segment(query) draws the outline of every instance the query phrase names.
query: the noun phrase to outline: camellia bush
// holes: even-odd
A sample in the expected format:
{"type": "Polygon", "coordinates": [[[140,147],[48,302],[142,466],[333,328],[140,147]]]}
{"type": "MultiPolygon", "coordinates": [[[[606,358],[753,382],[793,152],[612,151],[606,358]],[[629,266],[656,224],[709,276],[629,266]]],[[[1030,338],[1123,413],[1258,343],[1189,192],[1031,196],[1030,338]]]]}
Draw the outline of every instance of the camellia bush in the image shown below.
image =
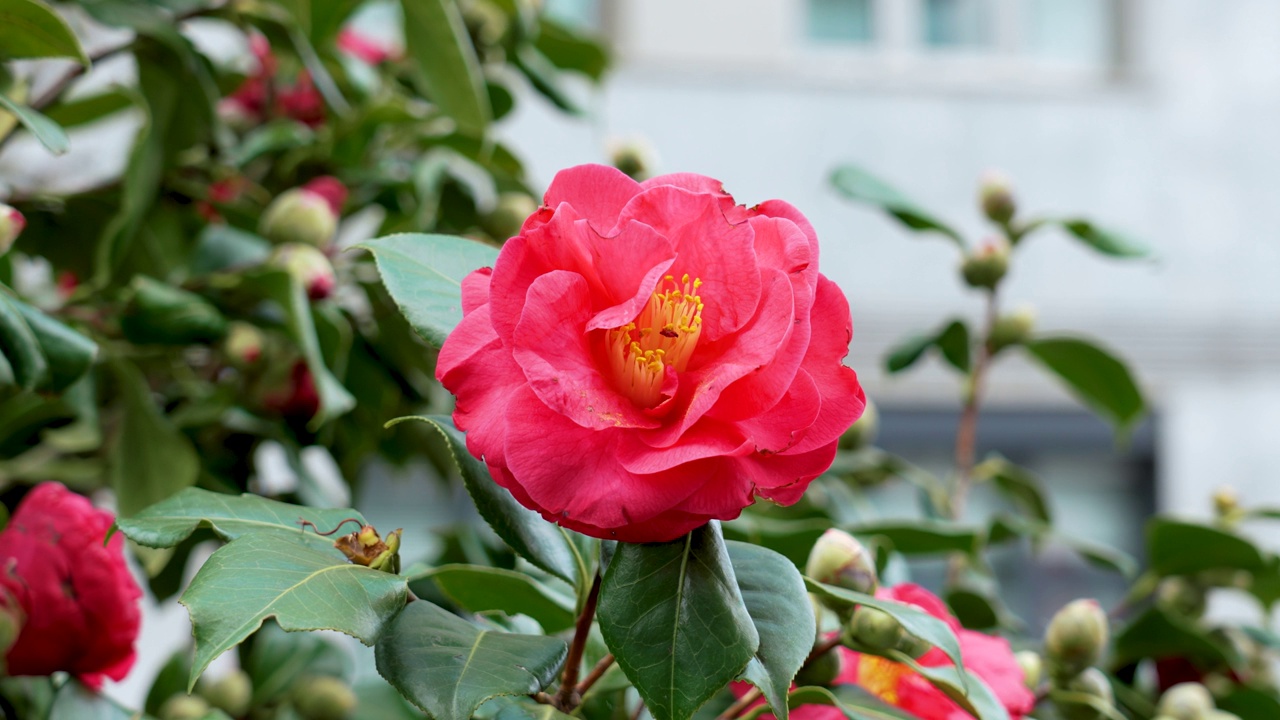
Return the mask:
{"type": "Polygon", "coordinates": [[[53,188],[15,171],[0,209],[0,472],[11,517],[0,535],[0,646],[6,647],[0,706],[9,718],[351,718],[683,720],[1098,719],[1220,720],[1280,717],[1272,670],[1279,641],[1264,622],[1223,624],[1205,616],[1207,600],[1220,588],[1254,596],[1262,619],[1280,594],[1280,558],[1248,540],[1245,524],[1280,517],[1219,491],[1209,523],[1157,517],[1147,523],[1144,563],[1053,525],[1052,479],[975,450],[984,390],[1001,357],[1018,353],[1056,378],[1124,438],[1148,410],[1138,384],[1122,360],[1082,336],[1040,334],[1030,313],[1008,310],[1003,283],[1027,242],[1052,242],[1052,228],[1111,259],[1143,258],[1144,246],[1083,218],[1027,215],[1004,179],[984,179],[978,201],[993,233],[977,244],[873,175],[849,165],[834,171],[833,190],[951,244],[962,283],[985,300],[981,318],[950,318],[894,348],[886,369],[902,373],[933,353],[961,377],[954,469],[942,478],[873,446],[875,412],[845,357],[855,336],[845,293],[820,272],[820,241],[795,198],[740,205],[717,180],[690,173],[647,178],[642,156],[562,170],[541,194],[491,128],[521,96],[576,112],[576,91],[602,77],[608,57],[598,43],[517,1],[479,0],[188,2],[0,0],[0,143],[15,151],[80,152],[94,183],[53,188]],[[1034,637],[1004,603],[988,556],[1003,547],[1062,545],[1131,583],[1114,608],[1084,596],[1064,606],[1034,637]],[[349,504],[372,474],[398,467],[466,493],[476,517],[432,528],[433,548],[414,548],[403,528],[377,527],[349,504]],[[162,602],[179,595],[191,618],[194,641],[156,676],[142,708],[121,708],[100,690],[132,672],[143,592],[162,602]],[[877,518],[862,511],[867,493],[900,482],[918,492],[920,517],[877,518]],[[942,558],[948,569],[939,587],[887,580],[903,558],[942,558]],[[116,127],[134,139],[117,169],[93,143],[116,127]],[[133,554],[149,581],[139,588],[124,554],[133,554]],[[99,489],[116,504],[114,515],[91,504],[99,489]],[[237,669],[205,672],[229,652],[237,669]],[[291,469],[282,483],[270,457],[291,469]]]}

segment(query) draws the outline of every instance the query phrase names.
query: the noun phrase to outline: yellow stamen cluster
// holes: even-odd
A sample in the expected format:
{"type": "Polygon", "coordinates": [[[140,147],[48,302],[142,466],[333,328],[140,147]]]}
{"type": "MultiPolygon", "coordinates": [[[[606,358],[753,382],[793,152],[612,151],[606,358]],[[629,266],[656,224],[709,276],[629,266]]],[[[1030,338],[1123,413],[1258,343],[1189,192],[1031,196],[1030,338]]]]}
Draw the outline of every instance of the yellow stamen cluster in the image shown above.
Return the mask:
{"type": "Polygon", "coordinates": [[[632,322],[607,332],[608,352],[614,381],[618,390],[632,398],[639,406],[652,407],[658,404],[666,367],[670,365],[677,373],[685,370],[696,347],[702,326],[701,313],[704,305],[697,292],[702,282],[685,274],[678,283],[672,275],[665,276],[637,318],[632,322]]]}
{"type": "Polygon", "coordinates": [[[908,666],[883,658],[863,653],[858,659],[857,684],[889,704],[897,704],[899,697],[899,686],[903,675],[909,672],[908,666]]]}

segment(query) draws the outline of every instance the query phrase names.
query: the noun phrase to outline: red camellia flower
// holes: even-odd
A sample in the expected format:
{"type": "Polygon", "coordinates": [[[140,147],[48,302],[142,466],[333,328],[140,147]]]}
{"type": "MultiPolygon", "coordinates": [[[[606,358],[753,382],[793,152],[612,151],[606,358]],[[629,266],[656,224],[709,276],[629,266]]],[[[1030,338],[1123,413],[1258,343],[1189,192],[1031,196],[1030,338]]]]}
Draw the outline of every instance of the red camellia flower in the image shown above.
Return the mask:
{"type": "Polygon", "coordinates": [[[818,243],[811,225],[793,206],[775,199],[751,208],[739,207],[716,180],[693,174],[669,175],[638,183],[611,167],[588,165],[561,171],[552,182],[542,206],[504,246],[493,268],[475,271],[462,281],[463,320],[446,341],[438,358],[437,378],[458,398],[453,420],[467,433],[467,446],[520,502],[554,522],[589,535],[631,542],[667,542],[713,519],[734,519],[757,495],[786,505],[794,502],[833,459],[840,434],[860,415],[866,402],[854,371],[842,364],[852,333],[848,304],[837,286],[818,272],[818,243]]]}
{"type": "Polygon", "coordinates": [[[123,680],[135,661],[134,643],[140,628],[139,588],[123,560],[124,539],[117,534],[104,546],[104,539],[113,522],[112,513],[94,508],[88,500],[56,482],[39,484],[26,495],[0,536],[0,589],[20,607],[25,620],[17,640],[7,653],[7,670],[10,675],[48,675],[60,671],[69,672],[95,688],[106,678],[123,680]]]}

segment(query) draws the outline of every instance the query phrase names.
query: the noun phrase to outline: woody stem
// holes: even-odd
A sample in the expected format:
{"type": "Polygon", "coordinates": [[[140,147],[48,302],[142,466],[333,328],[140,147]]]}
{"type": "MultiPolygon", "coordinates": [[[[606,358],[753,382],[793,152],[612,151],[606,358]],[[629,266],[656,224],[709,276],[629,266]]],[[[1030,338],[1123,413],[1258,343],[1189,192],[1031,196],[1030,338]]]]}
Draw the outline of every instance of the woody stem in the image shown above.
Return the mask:
{"type": "Polygon", "coordinates": [[[577,691],[578,679],[584,650],[594,618],[601,582],[601,577],[598,571],[594,578],[592,586],[577,621],[575,632],[569,651],[562,677],[561,686],[552,703],[558,709],[567,713],[572,711],[582,699],[577,691]]]}

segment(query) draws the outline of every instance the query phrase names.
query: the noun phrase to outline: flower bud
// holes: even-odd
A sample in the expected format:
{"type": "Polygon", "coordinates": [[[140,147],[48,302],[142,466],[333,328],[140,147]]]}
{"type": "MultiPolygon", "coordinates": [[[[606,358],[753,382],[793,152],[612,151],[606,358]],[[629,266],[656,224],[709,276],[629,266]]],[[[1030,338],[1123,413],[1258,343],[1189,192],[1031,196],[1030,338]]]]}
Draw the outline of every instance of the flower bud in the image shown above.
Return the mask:
{"type": "Polygon", "coordinates": [[[201,720],[212,710],[206,700],[201,697],[179,693],[172,696],[164,702],[159,712],[160,720],[201,720]]]}
{"type": "Polygon", "coordinates": [[[1044,639],[1046,654],[1055,677],[1065,679],[1074,677],[1099,660],[1109,638],[1108,622],[1105,613],[1096,601],[1091,599],[1075,600],[1057,612],[1049,624],[1044,639]]]}
{"type": "Polygon", "coordinates": [[[259,233],[274,242],[282,244],[297,243],[318,247],[328,246],[336,232],[341,203],[345,201],[346,191],[334,178],[320,178],[303,186],[285,191],[275,198],[263,213],[259,225],[259,233]]]}
{"type": "Polygon", "coordinates": [[[235,367],[244,368],[256,364],[261,358],[265,341],[265,336],[259,328],[252,324],[245,322],[235,321],[230,324],[223,345],[223,350],[229,364],[235,367]]]}
{"type": "Polygon", "coordinates": [[[1009,180],[1004,174],[994,171],[985,173],[980,184],[979,195],[980,205],[985,216],[997,224],[1004,225],[1011,221],[1016,212],[1016,203],[1009,180]]]}
{"type": "MultiPolygon", "coordinates": [[[[1066,691],[1095,698],[1097,702],[1107,707],[1114,707],[1114,697],[1112,688],[1106,677],[1099,669],[1090,667],[1069,681],[1062,687],[1066,691]]],[[[1064,720],[1102,720],[1109,716],[1088,704],[1073,702],[1056,702],[1059,713],[1064,720]]]]}
{"type": "Polygon", "coordinates": [[[335,272],[332,264],[326,255],[314,246],[296,243],[289,243],[277,248],[272,258],[272,263],[290,274],[304,287],[310,299],[319,300],[328,297],[332,292],[336,284],[335,272]]]}
{"type": "Polygon", "coordinates": [[[242,670],[237,670],[221,678],[200,688],[199,693],[210,705],[223,711],[233,717],[238,718],[247,714],[252,704],[252,682],[248,674],[242,670]]]}
{"type": "Polygon", "coordinates": [[[197,343],[209,343],[219,340],[226,334],[228,323],[219,310],[199,295],[145,276],[136,276],[130,286],[130,296],[120,320],[121,328],[126,338],[137,344],[185,345],[197,343]]]}
{"type": "Polygon", "coordinates": [[[1166,715],[1175,720],[1208,720],[1209,713],[1215,709],[1214,702],[1208,690],[1201,683],[1187,682],[1172,686],[1162,695],[1158,704],[1157,712],[1166,715]]]}
{"type": "Polygon", "coordinates": [[[1043,674],[1043,664],[1040,655],[1033,651],[1025,650],[1015,653],[1015,659],[1023,674],[1023,684],[1029,689],[1034,691],[1039,687],[1043,674]]]}
{"type": "Polygon", "coordinates": [[[1009,313],[1000,316],[993,325],[989,342],[990,351],[994,353],[1005,348],[1026,342],[1030,337],[1035,324],[1036,314],[1032,308],[1024,306],[1009,313]]]}
{"type": "Polygon", "coordinates": [[[263,407],[288,419],[299,420],[309,420],[319,411],[320,403],[314,377],[306,363],[298,359],[290,369],[287,380],[282,378],[281,384],[265,393],[262,400],[263,407]]]}
{"type": "Polygon", "coordinates": [[[507,192],[500,195],[495,209],[481,218],[481,226],[494,240],[503,241],[518,234],[525,220],[538,210],[537,202],[527,194],[519,192],[507,192]]]}
{"type": "Polygon", "coordinates": [[[830,686],[842,672],[844,667],[841,647],[835,647],[804,665],[793,680],[797,686],[830,686]]]}
{"type": "Polygon", "coordinates": [[[839,440],[839,448],[847,450],[854,450],[871,445],[875,440],[878,434],[879,424],[878,410],[873,402],[868,399],[861,417],[848,428],[839,440]]]}
{"type": "Polygon", "coordinates": [[[25,218],[19,211],[4,203],[0,203],[0,257],[8,252],[25,227],[26,223],[25,218]]]}
{"type": "Polygon", "coordinates": [[[1237,493],[1234,488],[1228,485],[1225,485],[1218,488],[1214,493],[1212,497],[1215,511],[1219,519],[1224,520],[1234,520],[1240,511],[1239,498],[1237,493]]]}
{"type": "Polygon", "coordinates": [[[1007,242],[1001,238],[991,236],[976,251],[966,256],[961,265],[961,273],[965,282],[971,287],[990,289],[995,288],[1007,273],[1009,264],[1009,248],[1007,242]]]}
{"type": "Polygon", "coordinates": [[[1206,593],[1204,588],[1197,583],[1182,577],[1169,577],[1161,581],[1156,590],[1156,603],[1161,609],[1193,619],[1201,616],[1206,608],[1206,593]]]}
{"type": "Polygon", "coordinates": [[[857,606],[849,623],[849,636],[857,645],[873,651],[885,651],[898,648],[906,633],[898,620],[884,611],[867,606],[857,606]]]}
{"type": "Polygon", "coordinates": [[[878,584],[874,560],[868,551],[860,542],[847,532],[833,528],[827,530],[815,543],[806,562],[806,575],[818,582],[871,595],[875,593],[878,584]]]}
{"type": "Polygon", "coordinates": [[[648,178],[653,168],[652,150],[643,142],[636,140],[629,140],[612,144],[610,150],[611,164],[616,168],[636,181],[642,181],[648,178]]]}
{"type": "Polygon", "coordinates": [[[356,695],[348,685],[338,678],[327,676],[315,676],[296,684],[293,696],[294,709],[303,720],[343,720],[350,718],[358,703],[356,695]]]}

